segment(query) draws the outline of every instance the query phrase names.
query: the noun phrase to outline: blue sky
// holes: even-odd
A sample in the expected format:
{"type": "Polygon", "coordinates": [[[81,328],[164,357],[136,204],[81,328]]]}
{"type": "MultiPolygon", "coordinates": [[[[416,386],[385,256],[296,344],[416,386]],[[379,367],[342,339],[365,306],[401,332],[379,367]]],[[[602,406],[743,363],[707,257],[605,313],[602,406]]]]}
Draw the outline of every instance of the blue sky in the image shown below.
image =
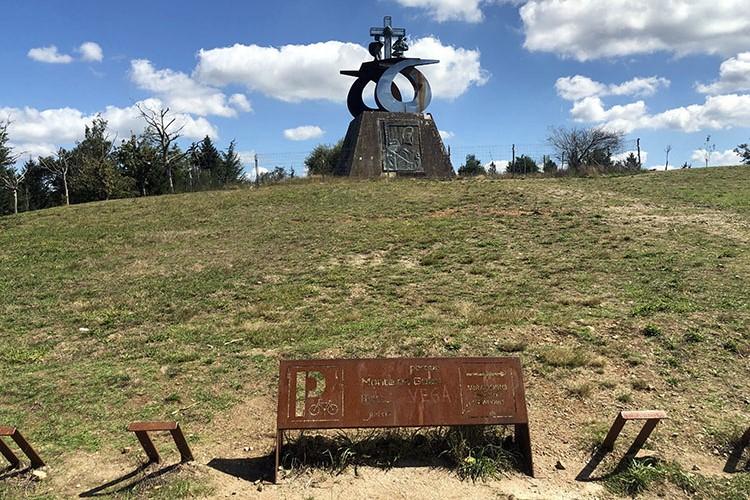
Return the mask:
{"type": "Polygon", "coordinates": [[[641,137],[647,166],[664,165],[664,147],[672,145],[670,164],[703,164],[701,149],[709,133],[716,148],[711,164],[736,163],[732,148],[750,139],[750,14],[743,1],[674,0],[669,7],[646,0],[541,0],[519,1],[483,0],[311,0],[179,2],[4,1],[0,23],[3,76],[0,80],[0,119],[12,119],[11,138],[19,151],[41,154],[75,142],[83,134],[82,124],[101,112],[119,138],[142,128],[134,104],[169,105],[184,121],[187,142],[211,134],[222,147],[234,138],[247,157],[257,151],[267,166],[300,164],[303,154],[320,142],[333,143],[344,135],[350,118],[344,102],[351,79],[338,74],[339,69],[356,69],[365,58],[369,27],[381,24],[384,14],[393,16],[395,26],[406,27],[413,47],[408,56],[441,59],[440,67],[427,70],[435,97],[429,109],[457,156],[476,151],[483,161],[508,159],[510,143],[522,145],[519,151],[542,155],[549,126],[604,126],[624,130],[630,140],[641,137]]]}

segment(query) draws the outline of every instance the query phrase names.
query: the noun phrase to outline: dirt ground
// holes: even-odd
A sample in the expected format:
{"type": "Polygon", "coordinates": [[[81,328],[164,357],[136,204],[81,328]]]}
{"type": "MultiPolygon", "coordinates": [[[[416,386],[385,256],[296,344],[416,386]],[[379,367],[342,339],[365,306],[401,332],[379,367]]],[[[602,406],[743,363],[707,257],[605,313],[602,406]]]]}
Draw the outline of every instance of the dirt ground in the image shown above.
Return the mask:
{"type": "MultiPolygon", "coordinates": [[[[44,491],[66,498],[105,495],[117,492],[128,492],[133,484],[145,484],[149,496],[155,495],[177,478],[207,485],[207,492],[198,491],[196,495],[214,498],[313,499],[355,498],[394,499],[462,498],[573,499],[613,498],[598,481],[576,481],[576,477],[590,459],[590,455],[580,448],[576,436],[581,430],[575,426],[576,415],[564,412],[552,413],[530,406],[536,477],[532,478],[516,472],[496,480],[480,481],[460,480],[454,472],[428,467],[399,467],[389,470],[361,467],[355,472],[351,467],[338,476],[319,470],[288,474],[277,486],[269,482],[269,457],[273,450],[275,427],[275,401],[270,397],[255,397],[219,416],[203,428],[185,428],[186,434],[201,436],[192,445],[195,462],[178,466],[179,457],[167,437],[156,437],[157,447],[163,452],[164,462],[144,469],[141,465],[145,457],[137,442],[115,455],[77,453],[66,458],[62,464],[47,469],[47,476],[36,493],[44,491]]],[[[724,460],[720,457],[686,455],[678,446],[668,446],[669,452],[659,454],[667,459],[679,458],[684,465],[692,465],[704,475],[722,475],[724,460]]],[[[661,435],[678,436],[668,421],[661,425],[661,435]]],[[[629,443],[637,429],[630,429],[621,436],[622,442],[629,443]]],[[[600,467],[605,468],[612,464],[605,461],[600,467]]],[[[591,475],[596,480],[599,469],[591,475]]],[[[624,445],[616,449],[623,452],[624,445]]]]}

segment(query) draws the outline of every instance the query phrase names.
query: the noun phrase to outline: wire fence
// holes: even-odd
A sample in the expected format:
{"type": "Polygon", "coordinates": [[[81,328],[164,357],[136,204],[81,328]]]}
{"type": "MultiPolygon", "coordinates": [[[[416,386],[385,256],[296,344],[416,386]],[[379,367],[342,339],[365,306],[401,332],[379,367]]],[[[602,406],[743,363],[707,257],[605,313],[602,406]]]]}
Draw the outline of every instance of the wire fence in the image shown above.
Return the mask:
{"type": "MultiPolygon", "coordinates": [[[[564,168],[564,159],[559,157],[558,152],[550,145],[545,143],[527,144],[521,143],[517,144],[493,145],[463,146],[449,147],[452,164],[456,170],[465,163],[467,155],[474,155],[485,168],[494,163],[499,173],[509,164],[522,156],[532,159],[541,169],[547,159],[551,160],[560,166],[564,168]]],[[[608,152],[614,161],[623,159],[631,152],[638,157],[639,139],[629,139],[622,142],[619,148],[608,152]]]]}
{"type": "MultiPolygon", "coordinates": [[[[467,155],[474,155],[484,167],[489,167],[493,162],[498,172],[502,172],[509,163],[522,156],[532,159],[540,168],[544,165],[545,159],[549,159],[564,168],[564,162],[552,146],[545,143],[527,143],[492,145],[463,145],[451,146],[448,142],[446,146],[449,150],[451,161],[455,170],[465,163],[467,155]]],[[[244,158],[246,173],[249,178],[255,178],[255,161],[257,157],[257,167],[260,174],[273,171],[279,168],[283,170],[288,177],[293,172],[297,177],[306,175],[305,159],[309,156],[312,150],[305,151],[264,153],[259,152],[253,157],[244,158]]],[[[613,160],[624,159],[631,152],[638,157],[639,139],[626,139],[617,150],[610,151],[613,160]]]]}

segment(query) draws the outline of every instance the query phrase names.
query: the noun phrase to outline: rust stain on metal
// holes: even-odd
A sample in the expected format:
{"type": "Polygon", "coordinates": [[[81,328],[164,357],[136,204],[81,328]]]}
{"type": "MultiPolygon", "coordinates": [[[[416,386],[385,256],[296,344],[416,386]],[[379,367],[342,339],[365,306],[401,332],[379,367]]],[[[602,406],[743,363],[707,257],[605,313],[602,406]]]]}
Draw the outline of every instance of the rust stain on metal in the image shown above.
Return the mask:
{"type": "Polygon", "coordinates": [[[526,471],[533,475],[526,403],[521,364],[518,358],[396,358],[388,359],[281,361],[277,421],[277,466],[283,430],[407,427],[474,425],[516,425],[516,439],[527,458],[526,471]]]}
{"type": "MultiPolygon", "coordinates": [[[[17,428],[9,426],[0,426],[0,437],[10,437],[17,445],[23,453],[27,456],[30,461],[31,468],[37,468],[44,467],[45,463],[34,449],[26,440],[17,428]]],[[[0,438],[0,453],[7,459],[12,469],[20,466],[20,460],[6,444],[0,438]]]]}
{"type": "Polygon", "coordinates": [[[173,421],[159,422],[150,421],[148,422],[133,422],[127,426],[127,430],[135,433],[138,440],[152,463],[159,463],[161,458],[147,432],[169,431],[181,455],[181,462],[188,462],[193,460],[193,456],[188,444],[178,423],[173,421]]]}
{"type": "Polygon", "coordinates": [[[632,420],[644,420],[646,421],[637,437],[626,454],[634,456],[642,447],[657,425],[663,419],[668,419],[666,412],[655,410],[647,411],[623,411],[618,414],[614,422],[601,446],[602,452],[609,452],[613,450],[615,442],[626,422],[632,420]]]}

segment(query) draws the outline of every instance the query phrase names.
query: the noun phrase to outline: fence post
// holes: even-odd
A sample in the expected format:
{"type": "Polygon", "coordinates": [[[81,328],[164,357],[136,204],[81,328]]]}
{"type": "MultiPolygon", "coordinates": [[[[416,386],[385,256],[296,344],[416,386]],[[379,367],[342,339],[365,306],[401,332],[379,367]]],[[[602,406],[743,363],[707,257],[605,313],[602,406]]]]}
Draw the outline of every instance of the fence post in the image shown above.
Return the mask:
{"type": "Polygon", "coordinates": [[[642,168],[641,155],[641,148],[640,143],[641,139],[639,138],[637,138],[637,148],[638,160],[638,164],[639,168],[642,168]]]}
{"type": "Polygon", "coordinates": [[[255,186],[259,188],[259,176],[258,161],[258,157],[257,153],[255,154],[254,155],[254,164],[256,176],[255,181],[255,186]]]}

